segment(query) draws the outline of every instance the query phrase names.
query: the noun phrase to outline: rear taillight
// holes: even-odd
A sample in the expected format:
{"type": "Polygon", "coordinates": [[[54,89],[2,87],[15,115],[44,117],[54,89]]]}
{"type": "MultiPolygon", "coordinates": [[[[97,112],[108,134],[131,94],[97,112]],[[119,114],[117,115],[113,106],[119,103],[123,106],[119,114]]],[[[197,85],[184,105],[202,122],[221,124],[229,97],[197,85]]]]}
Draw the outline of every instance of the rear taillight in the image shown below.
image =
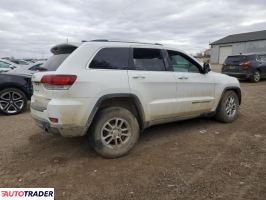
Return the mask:
{"type": "Polygon", "coordinates": [[[245,62],[241,62],[239,65],[243,68],[246,68],[251,67],[251,63],[252,65],[251,61],[243,61],[245,62]]]}
{"type": "Polygon", "coordinates": [[[56,90],[62,90],[69,89],[73,84],[76,81],[77,77],[76,75],[44,75],[41,80],[41,81],[47,89],[56,90]]]}

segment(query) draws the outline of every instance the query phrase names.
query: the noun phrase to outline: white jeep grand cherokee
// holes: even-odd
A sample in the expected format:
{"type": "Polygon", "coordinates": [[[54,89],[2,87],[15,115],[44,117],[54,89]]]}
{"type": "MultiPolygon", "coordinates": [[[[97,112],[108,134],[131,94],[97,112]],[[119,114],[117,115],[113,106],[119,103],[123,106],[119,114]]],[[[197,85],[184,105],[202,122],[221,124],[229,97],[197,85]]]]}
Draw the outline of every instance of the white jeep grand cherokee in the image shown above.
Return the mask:
{"type": "Polygon", "coordinates": [[[218,120],[224,122],[233,122],[237,117],[241,100],[241,92],[239,82],[236,78],[210,71],[210,66],[206,64],[202,65],[192,57],[181,51],[158,44],[153,44],[97,40],[75,44],[63,44],[53,47],[50,51],[54,54],[45,65],[50,65],[58,70],[51,72],[36,73],[32,78],[34,93],[31,102],[31,109],[32,115],[38,125],[46,131],[52,133],[57,133],[63,136],[82,136],[88,134],[90,142],[98,153],[107,158],[114,158],[124,155],[130,151],[138,140],[140,131],[152,125],[203,116],[212,115],[218,120]]]}

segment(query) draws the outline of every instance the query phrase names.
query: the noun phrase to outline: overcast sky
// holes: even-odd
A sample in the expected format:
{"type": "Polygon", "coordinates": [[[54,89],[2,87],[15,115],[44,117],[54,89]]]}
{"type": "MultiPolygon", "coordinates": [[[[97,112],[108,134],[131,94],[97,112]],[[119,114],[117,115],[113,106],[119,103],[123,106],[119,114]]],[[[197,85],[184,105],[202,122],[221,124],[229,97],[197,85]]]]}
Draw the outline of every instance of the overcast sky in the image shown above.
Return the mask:
{"type": "Polygon", "coordinates": [[[83,40],[100,39],[107,39],[152,42],[157,42],[176,47],[190,53],[194,53],[207,48],[209,43],[228,35],[237,33],[261,30],[266,30],[266,0],[200,0],[112,0],[108,1],[100,0],[0,0],[0,57],[7,56],[13,56],[21,58],[28,57],[40,58],[49,56],[49,49],[55,44],[66,42],[66,37],[71,42],[75,42],[83,40]]]}

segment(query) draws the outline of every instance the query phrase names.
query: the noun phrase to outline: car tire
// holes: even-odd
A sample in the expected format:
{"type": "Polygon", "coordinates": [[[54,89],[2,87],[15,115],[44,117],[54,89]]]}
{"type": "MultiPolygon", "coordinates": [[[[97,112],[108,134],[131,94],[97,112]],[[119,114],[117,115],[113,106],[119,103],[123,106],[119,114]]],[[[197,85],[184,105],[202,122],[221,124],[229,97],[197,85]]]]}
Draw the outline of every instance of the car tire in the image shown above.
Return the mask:
{"type": "Polygon", "coordinates": [[[252,74],[251,81],[255,83],[256,83],[260,81],[261,77],[261,75],[259,71],[257,70],[252,74]]]}
{"type": "Polygon", "coordinates": [[[234,91],[226,91],[222,97],[222,98],[218,107],[216,111],[216,117],[215,115],[216,120],[221,121],[219,122],[229,123],[233,122],[237,117],[239,112],[239,99],[237,95],[234,91]]]}
{"type": "Polygon", "coordinates": [[[126,155],[134,146],[137,142],[139,137],[139,125],[137,120],[135,116],[128,110],[124,108],[120,107],[110,107],[99,111],[94,121],[92,129],[92,133],[89,133],[89,137],[90,143],[95,151],[102,156],[106,158],[117,158],[126,155]]]}
{"type": "Polygon", "coordinates": [[[26,110],[27,106],[27,97],[24,92],[16,88],[7,88],[5,89],[0,91],[0,112],[1,112],[7,115],[15,115],[20,113],[26,110]]]}

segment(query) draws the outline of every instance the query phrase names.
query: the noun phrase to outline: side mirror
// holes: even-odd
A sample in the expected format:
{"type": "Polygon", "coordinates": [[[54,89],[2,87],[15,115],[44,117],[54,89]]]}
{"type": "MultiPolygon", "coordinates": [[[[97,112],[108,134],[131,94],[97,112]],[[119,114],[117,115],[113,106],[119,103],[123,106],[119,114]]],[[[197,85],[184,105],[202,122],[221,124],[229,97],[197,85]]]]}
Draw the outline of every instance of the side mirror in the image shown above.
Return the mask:
{"type": "Polygon", "coordinates": [[[209,72],[210,70],[211,72],[211,67],[209,63],[204,63],[203,66],[203,71],[205,74],[209,72]]]}

